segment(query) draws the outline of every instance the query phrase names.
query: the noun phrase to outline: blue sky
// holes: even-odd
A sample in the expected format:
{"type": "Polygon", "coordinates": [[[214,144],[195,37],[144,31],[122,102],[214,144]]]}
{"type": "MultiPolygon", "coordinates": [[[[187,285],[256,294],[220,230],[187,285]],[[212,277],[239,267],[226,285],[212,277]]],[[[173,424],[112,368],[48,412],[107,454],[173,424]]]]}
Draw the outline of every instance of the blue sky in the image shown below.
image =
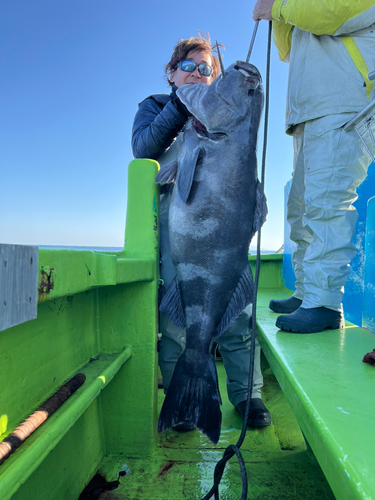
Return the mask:
{"type": "MultiPolygon", "coordinates": [[[[192,0],[188,3],[172,1],[87,0],[43,1],[16,0],[12,2],[2,2],[0,9],[0,110],[0,243],[43,245],[102,246],[123,246],[126,210],[127,166],[132,159],[130,140],[132,122],[139,102],[152,93],[169,93],[162,71],[178,39],[196,35],[197,30],[209,31],[212,39],[224,44],[224,66],[228,66],[237,59],[245,59],[254,26],[251,15],[255,0],[235,2],[192,0]]],[[[268,219],[262,231],[262,249],[278,250],[283,240],[284,187],[292,173],[292,139],[284,134],[284,122],[288,65],[279,61],[274,45],[272,49],[270,115],[267,159],[266,188],[269,210],[268,219]]],[[[260,70],[264,78],[268,22],[260,24],[251,60],[260,70]]],[[[261,141],[259,141],[259,162],[261,158],[261,141]]]]}

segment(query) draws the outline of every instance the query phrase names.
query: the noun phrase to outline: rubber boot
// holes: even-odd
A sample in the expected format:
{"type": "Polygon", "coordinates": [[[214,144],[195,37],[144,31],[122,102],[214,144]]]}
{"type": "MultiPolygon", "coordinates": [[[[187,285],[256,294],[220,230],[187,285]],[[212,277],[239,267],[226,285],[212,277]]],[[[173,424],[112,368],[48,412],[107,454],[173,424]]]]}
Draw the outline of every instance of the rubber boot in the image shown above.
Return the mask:
{"type": "MultiPolygon", "coordinates": [[[[260,398],[251,398],[250,410],[247,422],[247,427],[258,428],[262,428],[271,425],[271,416],[269,410],[265,406],[260,398]]],[[[234,407],[241,414],[242,418],[244,418],[246,407],[247,400],[243,400],[234,407]]]]}
{"type": "Polygon", "coordinates": [[[301,305],[303,301],[293,296],[291,298],[278,300],[276,299],[271,300],[269,304],[269,308],[273,311],[277,313],[287,314],[292,313],[298,309],[301,305]]]}
{"type": "Polygon", "coordinates": [[[324,307],[312,308],[307,309],[300,306],[295,312],[289,315],[279,316],[276,321],[276,326],[280,329],[294,333],[315,333],[324,331],[326,329],[336,329],[343,328],[345,325],[344,319],[342,313],[324,307]]]}

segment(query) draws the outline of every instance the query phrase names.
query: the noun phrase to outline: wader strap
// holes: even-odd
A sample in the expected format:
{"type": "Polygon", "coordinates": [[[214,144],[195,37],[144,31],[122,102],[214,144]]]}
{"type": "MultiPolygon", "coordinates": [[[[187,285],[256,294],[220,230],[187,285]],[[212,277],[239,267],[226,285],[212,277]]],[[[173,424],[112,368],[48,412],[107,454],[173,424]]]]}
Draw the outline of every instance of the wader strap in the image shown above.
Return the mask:
{"type": "Polygon", "coordinates": [[[369,72],[369,70],[363,57],[353,37],[342,37],[342,40],[349,54],[352,59],[358,70],[361,74],[365,82],[367,90],[366,91],[367,98],[370,100],[370,94],[372,89],[374,85],[374,81],[370,81],[367,76],[369,72]]]}

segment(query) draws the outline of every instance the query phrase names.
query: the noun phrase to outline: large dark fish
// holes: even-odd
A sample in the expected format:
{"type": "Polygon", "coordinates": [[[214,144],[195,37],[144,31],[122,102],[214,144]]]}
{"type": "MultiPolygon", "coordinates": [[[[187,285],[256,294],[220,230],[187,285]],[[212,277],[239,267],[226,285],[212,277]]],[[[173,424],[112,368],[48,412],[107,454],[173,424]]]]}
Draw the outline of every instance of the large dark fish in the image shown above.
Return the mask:
{"type": "Polygon", "coordinates": [[[248,251],[251,239],[264,220],[267,210],[258,179],[256,153],[257,136],[263,103],[263,93],[259,71],[251,64],[238,61],[225,71],[225,76],[219,75],[211,85],[199,84],[181,86],[176,93],[193,115],[186,125],[178,159],[161,169],[156,178],[160,184],[175,182],[170,206],[169,227],[171,254],[177,274],[160,305],[160,310],[168,313],[177,326],[186,328],[186,348],[178,360],[159,418],[159,433],[180,423],[192,423],[216,444],[219,440],[221,423],[220,398],[216,369],[210,350],[213,340],[225,331],[253,299],[253,282],[248,260],[248,251]]]}

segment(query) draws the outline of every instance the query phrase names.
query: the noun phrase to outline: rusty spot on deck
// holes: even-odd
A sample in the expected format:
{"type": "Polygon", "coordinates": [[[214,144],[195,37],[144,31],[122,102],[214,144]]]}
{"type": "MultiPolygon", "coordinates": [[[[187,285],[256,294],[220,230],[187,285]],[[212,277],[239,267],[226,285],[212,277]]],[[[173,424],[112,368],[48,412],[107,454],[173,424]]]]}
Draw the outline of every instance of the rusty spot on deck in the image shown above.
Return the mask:
{"type": "Polygon", "coordinates": [[[40,275],[41,275],[40,279],[40,283],[38,287],[38,291],[39,299],[41,299],[44,295],[48,295],[50,292],[54,287],[54,276],[55,278],[54,268],[49,268],[42,266],[41,268],[40,275]]]}
{"type": "Polygon", "coordinates": [[[156,232],[158,229],[158,220],[157,215],[154,215],[154,223],[153,230],[156,232]]]}

